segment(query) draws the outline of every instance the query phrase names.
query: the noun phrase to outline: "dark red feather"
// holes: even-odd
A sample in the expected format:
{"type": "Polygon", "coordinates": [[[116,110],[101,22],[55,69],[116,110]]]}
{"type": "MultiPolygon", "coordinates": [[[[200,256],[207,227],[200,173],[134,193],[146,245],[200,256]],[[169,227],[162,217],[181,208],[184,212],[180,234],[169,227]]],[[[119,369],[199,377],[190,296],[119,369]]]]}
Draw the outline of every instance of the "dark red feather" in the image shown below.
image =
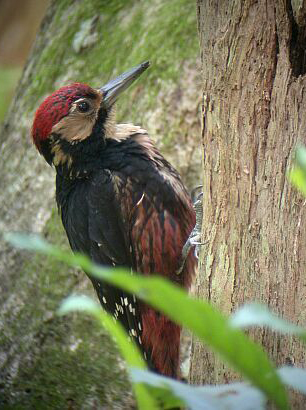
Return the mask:
{"type": "MultiPolygon", "coordinates": [[[[131,232],[131,242],[134,248],[136,260],[136,270],[145,274],[158,274],[188,289],[191,283],[195,270],[196,260],[193,251],[189,254],[183,270],[180,275],[176,274],[181,259],[182,249],[195,224],[195,214],[190,200],[182,189],[180,198],[176,198],[177,208],[172,211],[163,208],[158,210],[155,203],[144,195],[134,211],[134,225],[131,232]]],[[[164,375],[177,378],[179,374],[179,362],[180,328],[165,316],[142,303],[141,308],[141,316],[143,329],[142,340],[145,351],[150,352],[150,357],[157,371],[164,375]]],[[[178,179],[177,184],[181,183],[178,179]]]]}

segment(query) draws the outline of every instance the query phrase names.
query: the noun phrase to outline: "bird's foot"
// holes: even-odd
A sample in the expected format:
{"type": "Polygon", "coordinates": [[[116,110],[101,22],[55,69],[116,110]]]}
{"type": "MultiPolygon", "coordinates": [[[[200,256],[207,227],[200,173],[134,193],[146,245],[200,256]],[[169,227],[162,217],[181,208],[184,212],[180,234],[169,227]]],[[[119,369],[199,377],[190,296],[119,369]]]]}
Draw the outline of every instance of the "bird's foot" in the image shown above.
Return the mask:
{"type": "Polygon", "coordinates": [[[203,211],[202,200],[203,194],[202,190],[199,194],[199,189],[201,189],[203,185],[199,185],[193,189],[191,193],[191,197],[193,202],[193,206],[196,214],[196,222],[195,226],[186,242],[183,247],[182,251],[182,255],[180,265],[176,272],[178,275],[181,274],[190,251],[193,249],[196,257],[198,260],[199,248],[208,242],[201,242],[201,231],[203,216],[203,211]]]}

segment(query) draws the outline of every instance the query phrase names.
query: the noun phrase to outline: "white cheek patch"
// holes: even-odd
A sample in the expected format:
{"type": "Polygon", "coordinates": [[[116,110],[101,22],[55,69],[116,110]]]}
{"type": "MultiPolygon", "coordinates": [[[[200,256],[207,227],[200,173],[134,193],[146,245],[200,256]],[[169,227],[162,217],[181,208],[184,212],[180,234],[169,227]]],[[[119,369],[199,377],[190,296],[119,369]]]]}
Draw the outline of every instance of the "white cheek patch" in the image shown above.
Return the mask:
{"type": "Polygon", "coordinates": [[[83,115],[75,111],[71,110],[69,115],[63,118],[52,128],[52,132],[60,135],[64,139],[68,141],[81,141],[85,139],[90,136],[95,122],[96,117],[96,113],[94,112],[90,115],[83,115]]]}

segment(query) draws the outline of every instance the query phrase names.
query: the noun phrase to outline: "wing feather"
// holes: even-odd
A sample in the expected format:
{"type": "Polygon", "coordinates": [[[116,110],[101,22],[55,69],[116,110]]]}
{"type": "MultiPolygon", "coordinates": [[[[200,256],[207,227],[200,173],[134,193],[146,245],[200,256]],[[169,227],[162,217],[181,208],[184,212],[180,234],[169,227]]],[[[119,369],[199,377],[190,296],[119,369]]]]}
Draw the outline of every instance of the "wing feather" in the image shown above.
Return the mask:
{"type": "MultiPolygon", "coordinates": [[[[117,266],[123,266],[131,269],[131,256],[128,232],[124,229],[125,223],[125,218],[121,211],[120,202],[118,199],[118,195],[124,184],[124,177],[106,170],[103,170],[96,175],[91,184],[88,197],[89,214],[88,221],[88,228],[90,241],[91,245],[90,254],[93,261],[99,264],[117,266]]],[[[137,300],[134,296],[127,293],[118,288],[109,285],[94,278],[91,279],[101,303],[108,312],[112,313],[115,319],[120,321],[141,349],[141,335],[142,325],[137,300]]]]}

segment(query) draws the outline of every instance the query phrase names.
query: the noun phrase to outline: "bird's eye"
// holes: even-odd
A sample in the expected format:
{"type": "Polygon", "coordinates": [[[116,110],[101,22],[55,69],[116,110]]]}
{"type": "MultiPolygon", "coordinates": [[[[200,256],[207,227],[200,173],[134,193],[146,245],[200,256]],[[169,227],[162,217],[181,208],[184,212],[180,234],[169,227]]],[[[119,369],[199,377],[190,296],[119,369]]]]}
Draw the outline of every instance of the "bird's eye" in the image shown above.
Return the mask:
{"type": "Polygon", "coordinates": [[[77,104],[77,106],[78,110],[83,113],[88,112],[90,108],[90,106],[88,102],[86,101],[82,101],[77,104]]]}

